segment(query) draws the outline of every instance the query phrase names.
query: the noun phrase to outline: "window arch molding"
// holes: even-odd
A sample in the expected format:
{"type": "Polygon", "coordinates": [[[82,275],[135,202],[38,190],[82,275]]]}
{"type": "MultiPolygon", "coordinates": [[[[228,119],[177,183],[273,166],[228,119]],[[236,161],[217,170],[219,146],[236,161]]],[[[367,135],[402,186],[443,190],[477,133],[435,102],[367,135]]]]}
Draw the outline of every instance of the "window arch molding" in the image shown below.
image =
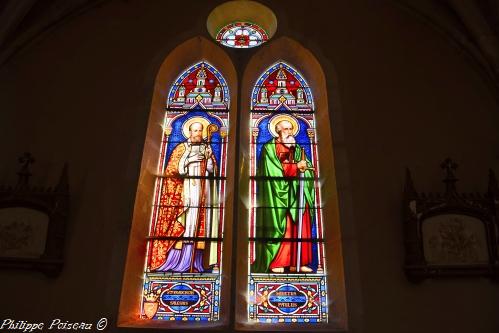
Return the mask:
{"type": "MultiPolygon", "coordinates": [[[[154,187],[161,147],[166,102],[172,85],[181,73],[200,61],[206,61],[223,74],[228,86],[230,98],[229,114],[232,126],[228,132],[228,142],[235,142],[236,134],[234,130],[238,115],[237,110],[237,76],[236,71],[230,58],[219,46],[203,37],[194,37],[184,42],[171,51],[160,65],[155,78],[148,119],[135,200],[120,302],[118,321],[118,326],[125,327],[148,327],[185,329],[185,325],[158,320],[152,321],[139,320],[142,293],[144,264],[146,257],[146,239],[148,235],[151,212],[154,196],[154,187]]],[[[221,276],[222,284],[221,298],[229,301],[231,286],[230,271],[232,251],[232,223],[226,223],[224,227],[224,245],[223,264],[225,268],[221,276]]],[[[226,190],[226,221],[232,221],[233,206],[234,168],[235,144],[228,145],[227,157],[226,190]]],[[[229,319],[230,305],[228,301],[222,301],[219,321],[212,323],[192,323],[192,328],[198,327],[219,326],[226,325],[229,319]]]]}
{"type": "Polygon", "coordinates": [[[281,60],[296,68],[308,82],[314,94],[321,170],[328,170],[327,178],[322,174],[322,199],[328,219],[323,222],[325,228],[329,310],[330,316],[327,324],[314,325],[313,329],[347,330],[349,322],[353,328],[362,314],[361,299],[353,221],[349,189],[348,166],[343,144],[335,144],[333,153],[333,138],[342,143],[341,122],[337,92],[336,76],[332,79],[334,89],[328,93],[325,75],[321,63],[327,68],[327,73],[334,73],[328,61],[319,62],[311,52],[289,37],[278,38],[256,50],[244,67],[236,71],[228,54],[216,44],[202,37],[195,37],[184,42],[171,51],[158,68],[154,83],[135,201],[118,317],[118,327],[152,327],[186,330],[185,324],[167,322],[138,320],[143,282],[142,278],[146,249],[144,240],[148,233],[153,198],[154,178],[160,153],[162,129],[166,101],[171,87],[178,75],[195,63],[205,60],[223,73],[229,87],[231,127],[229,131],[229,140],[240,145],[228,145],[226,217],[223,264],[226,268],[222,276],[222,307],[220,311],[221,320],[214,323],[191,324],[193,329],[214,326],[219,327],[234,323],[236,329],[251,330],[303,330],[303,325],[256,325],[247,323],[247,288],[248,258],[239,251],[248,251],[248,215],[249,125],[251,93],[255,82],[265,69],[281,60]],[[231,264],[236,261],[237,278],[231,277],[231,264]],[[237,238],[237,255],[231,245],[233,233],[237,238]],[[344,267],[342,248],[349,257],[344,267]],[[238,91],[238,74],[243,72],[240,89],[238,91]],[[350,291],[348,296],[345,289],[346,274],[350,291]],[[338,201],[337,187],[341,189],[342,201],[338,201]],[[347,295],[350,311],[346,311],[347,295]],[[338,214],[341,210],[342,216],[341,221],[338,214]],[[238,194],[232,191],[238,187],[238,194]],[[236,310],[231,313],[232,306],[236,310]],[[239,126],[239,132],[234,131],[239,126]]]}
{"type": "MultiPolygon", "coordinates": [[[[249,210],[250,208],[249,192],[250,148],[250,116],[252,92],[255,84],[264,71],[274,64],[280,61],[285,62],[300,72],[311,88],[314,99],[318,141],[318,151],[321,171],[321,181],[323,212],[323,220],[327,269],[329,319],[327,324],[319,324],[308,327],[313,330],[323,328],[340,330],[348,328],[347,299],[345,287],[345,275],[343,258],[342,233],[343,226],[340,222],[337,185],[335,165],[337,161],[333,145],[333,134],[330,117],[333,112],[328,104],[328,93],[325,75],[316,57],[307,49],[289,37],[281,37],[268,43],[257,50],[247,64],[241,82],[241,122],[239,155],[240,169],[244,171],[239,186],[240,205],[237,230],[238,248],[248,251],[249,210]]],[[[236,284],[241,299],[236,302],[236,329],[269,330],[268,324],[257,324],[248,322],[247,300],[242,297],[248,297],[247,291],[248,281],[248,252],[237,257],[237,270],[238,274],[236,284]]],[[[272,324],[272,330],[284,330],[303,329],[303,325],[295,324],[272,324]]],[[[338,95],[332,93],[333,99],[338,95]]]]}

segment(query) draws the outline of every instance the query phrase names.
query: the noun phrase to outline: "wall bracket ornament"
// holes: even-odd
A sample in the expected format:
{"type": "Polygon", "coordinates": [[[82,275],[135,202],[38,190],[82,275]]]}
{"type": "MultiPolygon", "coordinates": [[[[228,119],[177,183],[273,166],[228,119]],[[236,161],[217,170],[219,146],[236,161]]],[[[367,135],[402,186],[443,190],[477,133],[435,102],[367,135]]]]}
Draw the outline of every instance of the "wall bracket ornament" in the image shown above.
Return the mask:
{"type": "Polygon", "coordinates": [[[486,276],[491,278],[495,281],[499,281],[498,224],[499,198],[499,189],[497,180],[493,171],[489,169],[489,181],[487,193],[458,193],[456,186],[457,179],[455,173],[458,165],[448,157],[442,162],[441,167],[445,173],[444,183],[446,188],[444,193],[418,193],[415,188],[410,171],[406,168],[406,175],[403,205],[403,215],[405,254],[404,270],[408,279],[413,282],[420,282],[426,278],[441,277],[472,276],[486,276]]]}
{"type": "Polygon", "coordinates": [[[0,269],[26,269],[42,271],[47,277],[57,277],[63,268],[63,254],[66,226],[68,217],[69,201],[68,168],[67,163],[63,169],[56,186],[47,188],[31,186],[29,182],[31,176],[30,167],[35,161],[30,153],[25,153],[19,159],[21,166],[18,176],[18,183],[14,186],[0,185],[0,269]]]}

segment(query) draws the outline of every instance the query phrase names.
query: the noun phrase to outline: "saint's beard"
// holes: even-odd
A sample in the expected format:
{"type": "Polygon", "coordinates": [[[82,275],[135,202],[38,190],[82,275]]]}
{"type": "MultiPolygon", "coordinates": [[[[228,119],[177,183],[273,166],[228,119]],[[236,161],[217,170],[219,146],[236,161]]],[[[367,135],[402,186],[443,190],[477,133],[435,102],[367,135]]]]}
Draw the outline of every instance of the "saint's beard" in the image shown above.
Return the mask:
{"type": "Polygon", "coordinates": [[[191,138],[190,139],[192,143],[201,143],[202,141],[202,136],[191,136],[191,138]]]}
{"type": "Polygon", "coordinates": [[[294,147],[296,143],[295,137],[291,135],[286,135],[288,136],[281,136],[281,142],[288,148],[294,147]]]}

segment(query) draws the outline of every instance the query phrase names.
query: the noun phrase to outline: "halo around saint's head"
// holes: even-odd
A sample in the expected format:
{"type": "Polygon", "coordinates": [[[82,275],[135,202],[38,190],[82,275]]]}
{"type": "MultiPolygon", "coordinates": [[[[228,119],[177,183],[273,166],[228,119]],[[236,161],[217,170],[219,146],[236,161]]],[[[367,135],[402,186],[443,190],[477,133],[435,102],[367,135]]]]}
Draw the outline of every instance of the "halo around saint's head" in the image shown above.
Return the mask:
{"type": "Polygon", "coordinates": [[[203,130],[202,135],[204,140],[207,136],[207,130],[208,126],[210,123],[208,119],[201,117],[193,117],[184,122],[182,129],[183,134],[186,138],[190,138],[189,127],[194,123],[201,123],[203,126],[203,130]]]}
{"type": "Polygon", "coordinates": [[[285,120],[291,123],[293,127],[293,136],[297,136],[296,135],[299,131],[300,127],[298,121],[294,117],[284,114],[280,114],[282,115],[277,115],[271,118],[269,122],[269,130],[274,137],[278,137],[279,136],[277,132],[276,131],[276,124],[280,122],[281,121],[285,120]]]}

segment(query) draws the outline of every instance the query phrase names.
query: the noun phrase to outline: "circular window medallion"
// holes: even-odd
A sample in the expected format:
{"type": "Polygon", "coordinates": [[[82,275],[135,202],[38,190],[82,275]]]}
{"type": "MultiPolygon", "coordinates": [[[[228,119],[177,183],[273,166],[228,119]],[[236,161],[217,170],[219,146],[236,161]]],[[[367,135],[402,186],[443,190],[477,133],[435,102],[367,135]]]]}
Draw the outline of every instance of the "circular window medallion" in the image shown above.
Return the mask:
{"type": "Polygon", "coordinates": [[[235,22],[227,25],[222,28],[217,35],[216,40],[220,43],[225,46],[237,48],[249,48],[254,47],[260,45],[268,40],[268,36],[264,29],[257,25],[252,23],[244,22],[235,22]]]}
{"type": "Polygon", "coordinates": [[[273,12],[267,7],[255,1],[245,0],[236,0],[226,2],[213,9],[207,19],[207,27],[210,34],[216,41],[225,46],[233,48],[250,48],[258,46],[269,40],[275,33],[277,25],[277,20],[273,12]]]}

